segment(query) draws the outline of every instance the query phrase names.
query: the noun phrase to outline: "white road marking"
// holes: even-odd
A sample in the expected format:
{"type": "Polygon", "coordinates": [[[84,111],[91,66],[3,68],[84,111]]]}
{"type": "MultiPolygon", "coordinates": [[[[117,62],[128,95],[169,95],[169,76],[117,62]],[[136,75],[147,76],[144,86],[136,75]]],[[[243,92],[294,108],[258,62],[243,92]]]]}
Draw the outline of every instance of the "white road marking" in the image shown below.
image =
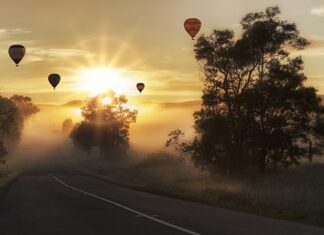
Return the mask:
{"type": "Polygon", "coordinates": [[[151,216],[125,206],[121,204],[102,197],[96,195],[85,191],[74,187],[64,182],[53,174],[49,174],[51,177],[66,187],[86,195],[97,199],[111,204],[128,211],[136,214],[137,216],[145,218],[155,222],[172,228],[183,232],[188,234],[195,235],[201,235],[201,234],[185,228],[169,223],[163,220],[157,218],[153,216],[151,216]]]}

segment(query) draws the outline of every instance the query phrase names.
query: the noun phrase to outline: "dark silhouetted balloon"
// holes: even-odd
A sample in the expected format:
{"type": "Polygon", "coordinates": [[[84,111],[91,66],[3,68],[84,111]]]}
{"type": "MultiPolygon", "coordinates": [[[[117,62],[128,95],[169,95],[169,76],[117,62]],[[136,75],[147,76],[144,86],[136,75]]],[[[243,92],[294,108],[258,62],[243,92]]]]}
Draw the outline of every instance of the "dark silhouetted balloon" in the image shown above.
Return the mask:
{"type": "Polygon", "coordinates": [[[193,41],[194,39],[194,38],[200,30],[201,26],[201,21],[199,19],[195,18],[191,18],[187,19],[184,23],[184,27],[187,32],[192,38],[193,41]]]}
{"type": "Polygon", "coordinates": [[[11,47],[10,45],[8,52],[12,60],[15,62],[15,63],[17,67],[19,63],[23,58],[25,54],[25,47],[21,45],[12,45],[11,47]]]}
{"type": "Polygon", "coordinates": [[[53,86],[54,90],[59,83],[60,81],[60,75],[58,74],[50,74],[48,77],[48,79],[49,83],[53,86]]]}
{"type": "Polygon", "coordinates": [[[145,84],[143,83],[137,83],[136,88],[137,86],[138,91],[141,93],[145,87],[145,84]]]}

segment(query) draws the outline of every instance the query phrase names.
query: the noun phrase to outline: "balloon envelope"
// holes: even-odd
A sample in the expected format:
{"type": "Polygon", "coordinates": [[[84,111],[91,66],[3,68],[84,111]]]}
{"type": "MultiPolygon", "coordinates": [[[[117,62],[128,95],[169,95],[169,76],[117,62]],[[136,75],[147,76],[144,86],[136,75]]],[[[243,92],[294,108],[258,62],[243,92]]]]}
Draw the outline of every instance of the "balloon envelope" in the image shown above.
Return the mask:
{"type": "Polygon", "coordinates": [[[199,19],[195,18],[191,18],[187,19],[184,23],[184,27],[187,32],[192,38],[193,40],[194,38],[200,30],[201,26],[201,21],[199,19]]]}
{"type": "Polygon", "coordinates": [[[136,88],[137,86],[138,91],[141,93],[145,86],[145,84],[143,83],[137,83],[136,88]]]}
{"type": "Polygon", "coordinates": [[[8,52],[12,60],[15,62],[15,63],[17,67],[19,63],[23,58],[24,57],[26,50],[25,52],[25,47],[21,45],[12,45],[11,47],[10,45],[8,52]]]}
{"type": "Polygon", "coordinates": [[[54,90],[59,83],[60,81],[60,75],[58,74],[50,74],[48,77],[48,79],[49,83],[53,86],[54,90]]]}

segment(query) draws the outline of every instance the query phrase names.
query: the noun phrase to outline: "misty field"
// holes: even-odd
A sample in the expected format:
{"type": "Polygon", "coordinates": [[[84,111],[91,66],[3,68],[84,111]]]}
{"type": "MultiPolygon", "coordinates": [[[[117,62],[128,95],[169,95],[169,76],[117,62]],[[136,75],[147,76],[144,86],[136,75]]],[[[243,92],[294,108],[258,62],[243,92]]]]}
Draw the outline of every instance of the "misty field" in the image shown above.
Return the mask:
{"type": "Polygon", "coordinates": [[[304,164],[303,166],[261,174],[253,173],[242,175],[229,176],[218,174],[211,175],[196,168],[189,161],[183,157],[177,157],[164,153],[157,153],[144,157],[139,160],[135,158],[127,163],[115,163],[100,159],[90,159],[79,162],[80,166],[88,171],[120,184],[146,191],[179,198],[200,202],[222,207],[240,210],[273,217],[324,226],[324,163],[304,164]]]}

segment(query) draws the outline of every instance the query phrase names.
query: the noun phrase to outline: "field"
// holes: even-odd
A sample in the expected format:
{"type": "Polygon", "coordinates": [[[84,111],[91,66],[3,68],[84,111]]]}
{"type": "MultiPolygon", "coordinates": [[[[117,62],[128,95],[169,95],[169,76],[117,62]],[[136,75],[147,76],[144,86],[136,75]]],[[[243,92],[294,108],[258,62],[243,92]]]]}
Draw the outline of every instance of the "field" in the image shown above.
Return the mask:
{"type": "Polygon", "coordinates": [[[212,175],[201,171],[195,168],[187,158],[183,157],[175,157],[169,154],[160,152],[143,157],[139,159],[134,158],[126,163],[121,163],[111,162],[99,158],[91,159],[87,159],[78,162],[83,169],[120,184],[146,191],[179,198],[200,202],[222,207],[254,213],[261,215],[296,221],[299,222],[324,226],[324,164],[319,162],[311,164],[307,163],[299,167],[288,169],[283,169],[263,174],[255,173],[251,173],[247,175],[239,175],[231,176],[218,174],[212,175]]]}

